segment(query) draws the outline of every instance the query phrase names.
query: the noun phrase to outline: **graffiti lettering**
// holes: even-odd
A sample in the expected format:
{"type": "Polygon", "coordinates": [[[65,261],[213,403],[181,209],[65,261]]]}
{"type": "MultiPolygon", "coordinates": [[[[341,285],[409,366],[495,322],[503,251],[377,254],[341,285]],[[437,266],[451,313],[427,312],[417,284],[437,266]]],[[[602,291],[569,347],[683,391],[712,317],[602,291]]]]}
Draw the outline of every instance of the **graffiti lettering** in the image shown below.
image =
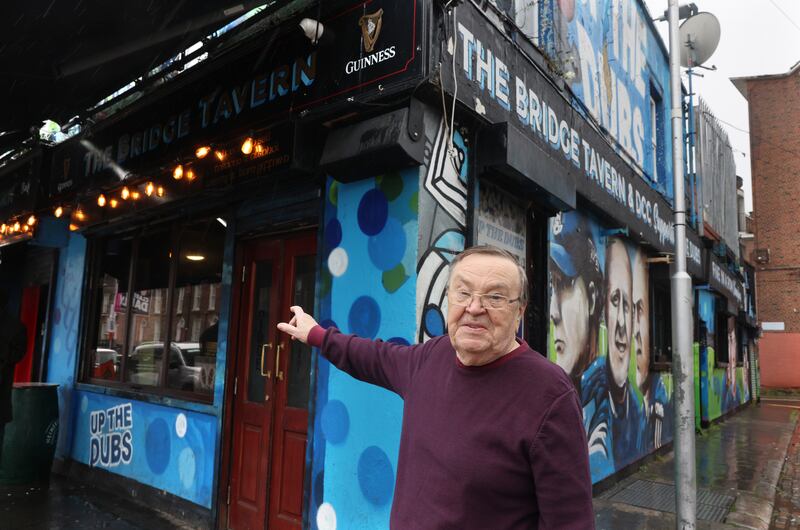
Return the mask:
{"type": "Polygon", "coordinates": [[[114,467],[123,464],[129,464],[131,460],[133,451],[132,438],[132,407],[130,402],[104,410],[90,412],[90,466],[114,467]]]}

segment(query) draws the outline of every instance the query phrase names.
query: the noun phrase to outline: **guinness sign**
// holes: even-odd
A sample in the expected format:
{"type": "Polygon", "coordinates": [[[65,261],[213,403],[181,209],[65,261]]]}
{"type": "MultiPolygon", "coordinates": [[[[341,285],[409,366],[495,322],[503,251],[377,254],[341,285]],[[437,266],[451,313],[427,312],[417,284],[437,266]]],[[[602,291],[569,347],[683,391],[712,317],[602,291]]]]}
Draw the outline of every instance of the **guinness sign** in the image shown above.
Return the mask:
{"type": "Polygon", "coordinates": [[[364,51],[368,53],[372,52],[380,34],[382,23],[383,9],[380,9],[374,13],[360,17],[358,24],[361,29],[363,42],[364,51]]]}

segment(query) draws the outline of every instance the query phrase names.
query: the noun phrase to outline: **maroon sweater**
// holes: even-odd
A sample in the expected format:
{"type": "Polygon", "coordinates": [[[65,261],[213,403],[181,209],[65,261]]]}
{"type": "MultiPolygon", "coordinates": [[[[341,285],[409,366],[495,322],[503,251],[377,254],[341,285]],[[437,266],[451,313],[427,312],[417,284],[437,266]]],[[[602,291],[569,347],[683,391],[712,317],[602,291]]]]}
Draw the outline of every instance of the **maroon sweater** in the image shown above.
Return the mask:
{"type": "Polygon", "coordinates": [[[394,391],[405,400],[395,492],[391,514],[391,528],[398,530],[434,529],[439,530],[594,529],[591,487],[586,440],[578,398],[573,385],[562,369],[522,343],[517,349],[487,365],[476,367],[463,366],[457,357],[448,336],[437,337],[421,345],[405,346],[341,334],[337,329],[314,327],[307,340],[335,365],[356,378],[394,391]]]}

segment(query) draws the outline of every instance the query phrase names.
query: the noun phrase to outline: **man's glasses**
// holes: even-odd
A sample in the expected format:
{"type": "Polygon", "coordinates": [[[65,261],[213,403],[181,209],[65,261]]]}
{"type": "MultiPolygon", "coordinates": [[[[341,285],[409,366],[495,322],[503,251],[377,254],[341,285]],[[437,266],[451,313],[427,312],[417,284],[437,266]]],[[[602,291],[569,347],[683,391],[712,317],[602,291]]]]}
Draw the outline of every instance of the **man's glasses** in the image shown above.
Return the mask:
{"type": "Polygon", "coordinates": [[[503,295],[491,293],[489,294],[474,293],[462,290],[456,290],[454,291],[448,291],[449,302],[456,306],[467,307],[472,303],[473,297],[477,296],[480,300],[482,307],[490,309],[505,309],[511,304],[519,301],[520,298],[511,299],[503,295]]]}

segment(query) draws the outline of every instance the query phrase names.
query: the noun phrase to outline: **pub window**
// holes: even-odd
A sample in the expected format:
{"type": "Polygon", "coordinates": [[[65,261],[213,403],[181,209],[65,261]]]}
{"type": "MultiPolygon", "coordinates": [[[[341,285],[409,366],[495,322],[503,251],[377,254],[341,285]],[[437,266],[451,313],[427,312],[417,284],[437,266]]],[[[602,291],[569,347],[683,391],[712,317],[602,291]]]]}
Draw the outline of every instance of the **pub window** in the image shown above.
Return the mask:
{"type": "Polygon", "coordinates": [[[86,343],[83,379],[93,383],[124,387],[149,393],[174,395],[205,401],[212,399],[219,313],[209,297],[199,296],[206,290],[211,292],[220,287],[225,228],[212,219],[143,231],[139,233],[98,239],[91,242],[92,264],[90,271],[93,303],[88,306],[86,343]],[[190,299],[192,304],[191,314],[185,305],[190,299]]]}
{"type": "Polygon", "coordinates": [[[670,363],[672,359],[671,302],[669,266],[661,264],[653,264],[651,268],[651,324],[652,334],[651,341],[653,354],[652,362],[656,364],[663,363],[670,363]]]}

